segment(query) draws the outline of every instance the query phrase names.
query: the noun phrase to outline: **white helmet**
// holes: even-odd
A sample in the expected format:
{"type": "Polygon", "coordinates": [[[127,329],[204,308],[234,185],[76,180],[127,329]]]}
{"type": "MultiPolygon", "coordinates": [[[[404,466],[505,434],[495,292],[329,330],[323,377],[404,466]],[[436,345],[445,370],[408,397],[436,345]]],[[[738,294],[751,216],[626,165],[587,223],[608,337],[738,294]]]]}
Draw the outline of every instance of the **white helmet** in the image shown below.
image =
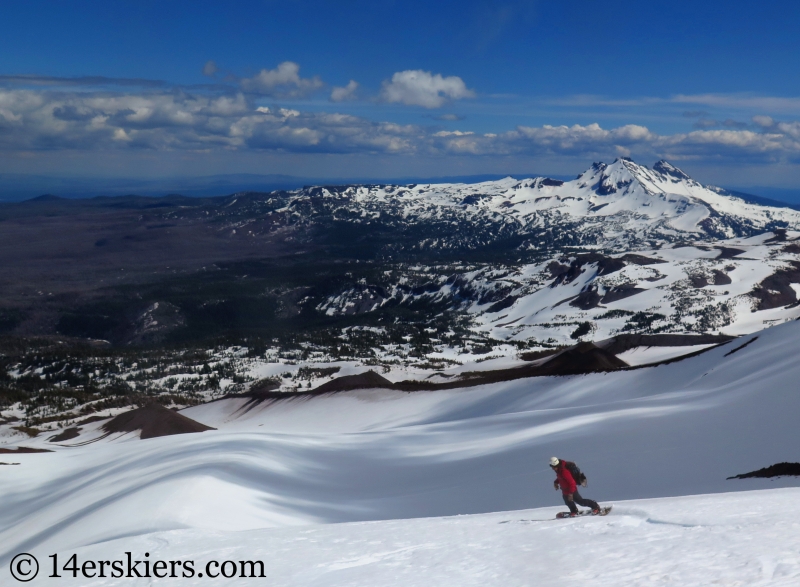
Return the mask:
{"type": "Polygon", "coordinates": [[[552,467],[557,467],[560,461],[557,457],[551,457],[550,462],[550,466],[552,467]]]}

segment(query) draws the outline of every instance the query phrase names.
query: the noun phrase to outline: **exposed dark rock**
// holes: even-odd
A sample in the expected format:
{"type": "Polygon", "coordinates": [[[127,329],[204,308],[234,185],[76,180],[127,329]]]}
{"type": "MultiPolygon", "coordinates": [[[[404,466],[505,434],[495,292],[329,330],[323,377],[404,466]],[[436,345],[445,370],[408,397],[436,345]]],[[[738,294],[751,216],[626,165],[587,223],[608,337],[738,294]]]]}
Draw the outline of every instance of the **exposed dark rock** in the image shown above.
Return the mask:
{"type": "Polygon", "coordinates": [[[255,381],[250,387],[249,390],[251,392],[274,391],[280,387],[280,382],[275,378],[266,378],[255,381]]]}
{"type": "Polygon", "coordinates": [[[727,478],[728,480],[735,479],[758,478],[770,478],[786,476],[800,476],[800,463],[781,462],[777,464],[747,473],[737,475],[727,478]]]}
{"type": "Polygon", "coordinates": [[[697,275],[690,275],[689,280],[693,288],[702,288],[710,284],[709,283],[707,277],[703,275],[695,274],[697,275]]]}
{"type": "MultiPolygon", "coordinates": [[[[584,342],[551,354],[544,361],[536,360],[531,364],[520,367],[477,372],[468,375],[466,379],[438,383],[410,380],[393,383],[372,371],[353,376],[341,377],[311,390],[303,392],[267,392],[261,397],[252,399],[253,405],[266,401],[299,400],[323,394],[370,388],[391,389],[408,392],[463,388],[539,376],[548,376],[571,375],[612,371],[628,368],[626,363],[607,351],[589,342],[584,342]]],[[[249,397],[245,394],[225,397],[249,397]]]]}
{"type": "Polygon", "coordinates": [[[391,389],[393,386],[392,382],[371,370],[364,373],[336,378],[332,381],[323,384],[311,391],[316,394],[370,388],[387,388],[391,389]]]}
{"type": "Polygon", "coordinates": [[[756,336],[744,343],[734,348],[728,352],[723,355],[726,357],[731,355],[746,347],[757,340],[760,337],[756,336]]]}
{"type": "MultiPolygon", "coordinates": [[[[557,275],[551,287],[560,284],[566,284],[571,282],[581,274],[585,265],[597,264],[597,271],[596,276],[608,275],[620,270],[625,267],[625,260],[609,257],[599,253],[586,253],[577,255],[575,259],[571,261],[569,269],[557,275]]],[[[551,273],[560,270],[561,265],[557,267],[551,263],[548,267],[551,273]]]]}
{"type": "Polygon", "coordinates": [[[579,374],[619,370],[629,365],[614,355],[590,342],[583,342],[558,353],[541,365],[538,374],[543,375],[560,375],[579,374]]]}
{"type": "Polygon", "coordinates": [[[600,304],[601,297],[594,287],[590,287],[590,288],[582,292],[569,303],[570,306],[576,307],[582,310],[588,310],[596,307],[600,304]]]}
{"type": "Polygon", "coordinates": [[[657,275],[644,278],[645,281],[653,282],[661,280],[666,278],[666,275],[662,274],[657,275]]]}
{"type": "Polygon", "coordinates": [[[556,278],[570,270],[570,265],[565,265],[560,263],[556,261],[552,261],[547,265],[547,270],[549,271],[552,278],[556,278]]]}
{"type": "Polygon", "coordinates": [[[765,244],[769,243],[784,242],[787,240],[787,233],[786,229],[773,229],[774,236],[764,241],[765,244]]]}
{"type": "Polygon", "coordinates": [[[546,349],[548,350],[530,351],[523,352],[519,354],[519,358],[525,361],[533,361],[541,359],[552,355],[559,351],[556,349],[546,349]]]}
{"type": "Polygon", "coordinates": [[[610,177],[603,176],[596,187],[597,194],[604,196],[613,194],[631,184],[632,180],[626,182],[620,181],[616,182],[612,181],[610,177]]]}
{"type": "Polygon", "coordinates": [[[775,308],[789,305],[797,302],[797,298],[795,290],[791,286],[792,283],[800,283],[800,262],[790,262],[790,267],[778,271],[761,282],[750,294],[757,302],[756,309],[757,311],[775,308]]]}
{"type": "Polygon", "coordinates": [[[509,307],[513,305],[516,300],[518,299],[517,296],[510,295],[505,298],[495,303],[488,308],[486,312],[491,313],[498,312],[509,307]]]}
{"type": "Polygon", "coordinates": [[[630,297],[645,291],[646,289],[636,287],[637,283],[628,283],[608,289],[599,302],[603,304],[606,304],[630,297]]]}
{"type": "Polygon", "coordinates": [[[681,170],[664,160],[660,160],[654,165],[652,169],[657,172],[674,178],[678,180],[689,180],[691,178],[681,170]]]}
{"type": "Polygon", "coordinates": [[[153,403],[137,409],[120,414],[102,426],[103,430],[108,433],[134,432],[139,431],[142,440],[151,438],[178,434],[202,432],[214,429],[158,404],[153,403]]]}
{"type": "Polygon", "coordinates": [[[582,322],[571,335],[571,339],[577,340],[584,336],[588,334],[592,331],[592,326],[591,322],[582,322]]]}
{"type": "Polygon", "coordinates": [[[621,260],[629,264],[633,264],[642,266],[655,264],[659,264],[666,263],[665,260],[649,257],[642,255],[631,253],[629,253],[622,256],[621,260]]]}
{"type": "Polygon", "coordinates": [[[725,343],[736,338],[732,336],[707,334],[697,335],[673,334],[621,334],[614,337],[597,342],[597,346],[615,355],[622,353],[633,348],[642,347],[660,347],[687,346],[725,343]]]}
{"type": "Polygon", "coordinates": [[[76,425],[84,425],[99,421],[105,420],[109,419],[109,416],[100,416],[94,415],[96,416],[91,416],[82,420],[75,422],[76,425]]]}
{"type": "Polygon", "coordinates": [[[40,453],[53,452],[52,450],[46,449],[19,446],[15,449],[7,448],[0,448],[0,454],[12,454],[35,453],[40,453]]]}
{"type": "Polygon", "coordinates": [[[782,252],[787,253],[796,254],[800,254],[800,243],[792,243],[783,247],[782,252]]]}
{"type": "Polygon", "coordinates": [[[744,250],[730,247],[714,247],[721,251],[717,258],[718,259],[729,259],[734,258],[738,255],[745,252],[744,250]]]}
{"type": "Polygon", "coordinates": [[[541,180],[541,185],[544,186],[559,187],[563,185],[564,183],[563,181],[550,178],[545,178],[541,180]]]}
{"type": "Polygon", "coordinates": [[[78,427],[65,428],[61,433],[60,433],[49,438],[49,442],[60,442],[70,440],[75,438],[79,436],[82,428],[78,427]]]}
{"type": "Polygon", "coordinates": [[[482,199],[484,199],[489,196],[483,195],[471,195],[464,197],[461,201],[461,205],[465,206],[474,204],[478,203],[482,199]]]}
{"type": "Polygon", "coordinates": [[[620,270],[625,267],[625,261],[621,259],[608,257],[597,253],[589,253],[591,254],[579,255],[578,260],[583,264],[588,264],[597,263],[598,267],[597,275],[600,276],[610,274],[620,270]]]}
{"type": "Polygon", "coordinates": [[[727,285],[732,283],[731,278],[725,273],[719,270],[713,270],[712,275],[712,283],[715,285],[727,285]]]}

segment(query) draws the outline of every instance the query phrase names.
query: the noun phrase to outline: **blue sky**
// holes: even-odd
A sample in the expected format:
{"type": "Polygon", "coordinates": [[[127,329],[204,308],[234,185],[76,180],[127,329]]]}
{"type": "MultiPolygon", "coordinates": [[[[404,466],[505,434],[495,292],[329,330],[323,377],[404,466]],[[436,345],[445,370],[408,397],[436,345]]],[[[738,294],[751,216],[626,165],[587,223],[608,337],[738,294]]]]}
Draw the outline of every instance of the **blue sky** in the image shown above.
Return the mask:
{"type": "Polygon", "coordinates": [[[236,173],[285,174],[313,178],[438,176],[483,173],[579,173],[593,161],[624,155],[648,164],[664,156],[702,181],[731,186],[800,187],[800,4],[793,2],[635,2],[624,0],[552,2],[255,1],[223,2],[47,2],[3,2],[0,24],[0,173],[93,177],[168,177],[236,173]]]}

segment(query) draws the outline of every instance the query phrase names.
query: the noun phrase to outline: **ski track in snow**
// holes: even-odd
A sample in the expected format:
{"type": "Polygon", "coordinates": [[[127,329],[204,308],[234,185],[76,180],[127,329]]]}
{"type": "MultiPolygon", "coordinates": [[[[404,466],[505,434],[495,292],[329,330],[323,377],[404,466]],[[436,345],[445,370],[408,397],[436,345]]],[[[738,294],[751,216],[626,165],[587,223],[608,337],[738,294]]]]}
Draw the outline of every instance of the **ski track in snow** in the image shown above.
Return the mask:
{"type": "MultiPolygon", "coordinates": [[[[800,482],[797,478],[732,480],[725,478],[778,462],[798,460],[800,408],[798,346],[800,322],[794,321],[759,332],[757,340],[726,357],[742,341],[735,341],[676,363],[631,371],[564,377],[543,377],[458,390],[410,393],[368,390],[261,405],[245,413],[242,400],[224,400],[185,410],[186,415],[220,430],[141,441],[130,435],[70,449],[36,438],[22,444],[56,449],[53,453],[12,455],[21,465],[0,470],[0,584],[8,584],[7,565],[14,553],[29,551],[44,561],[53,552],[112,560],[130,552],[150,552],[153,559],[264,560],[270,585],[556,585],[568,580],[590,585],[688,585],[729,584],[797,585],[800,578],[800,482]],[[590,479],[583,496],[616,506],[610,517],[547,521],[563,508],[546,460],[554,454],[577,461],[590,479]]],[[[148,579],[61,580],[64,585],[151,585],[148,579]]],[[[153,580],[152,584],[215,584],[200,578],[153,580]]],[[[252,584],[253,579],[225,580],[225,585],[252,584]]],[[[30,585],[53,584],[40,577],[30,585]]]]}

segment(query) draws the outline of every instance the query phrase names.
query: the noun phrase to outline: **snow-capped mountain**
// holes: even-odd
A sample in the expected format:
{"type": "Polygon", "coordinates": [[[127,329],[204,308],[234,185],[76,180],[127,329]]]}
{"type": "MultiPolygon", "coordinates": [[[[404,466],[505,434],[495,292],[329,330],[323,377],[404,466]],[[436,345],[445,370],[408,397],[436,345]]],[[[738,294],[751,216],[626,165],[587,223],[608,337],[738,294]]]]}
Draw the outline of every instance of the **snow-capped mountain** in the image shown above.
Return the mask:
{"type": "Polygon", "coordinates": [[[566,246],[586,246],[630,250],[684,240],[707,240],[749,236],[775,228],[800,228],[800,212],[787,208],[774,208],[751,203],[720,188],[702,185],[668,162],[659,160],[651,169],[622,157],[611,164],[596,163],[572,181],[565,182],[548,178],[516,180],[512,178],[474,184],[421,184],[405,186],[362,186],[316,187],[288,193],[278,213],[294,211],[306,222],[327,214],[347,216],[367,222],[401,223],[408,227],[430,222],[442,230],[428,230],[414,245],[421,250],[453,249],[458,247],[475,248],[510,237],[522,237],[517,248],[548,249],[566,246]],[[448,230],[440,223],[448,223],[457,228],[448,230]]]}

